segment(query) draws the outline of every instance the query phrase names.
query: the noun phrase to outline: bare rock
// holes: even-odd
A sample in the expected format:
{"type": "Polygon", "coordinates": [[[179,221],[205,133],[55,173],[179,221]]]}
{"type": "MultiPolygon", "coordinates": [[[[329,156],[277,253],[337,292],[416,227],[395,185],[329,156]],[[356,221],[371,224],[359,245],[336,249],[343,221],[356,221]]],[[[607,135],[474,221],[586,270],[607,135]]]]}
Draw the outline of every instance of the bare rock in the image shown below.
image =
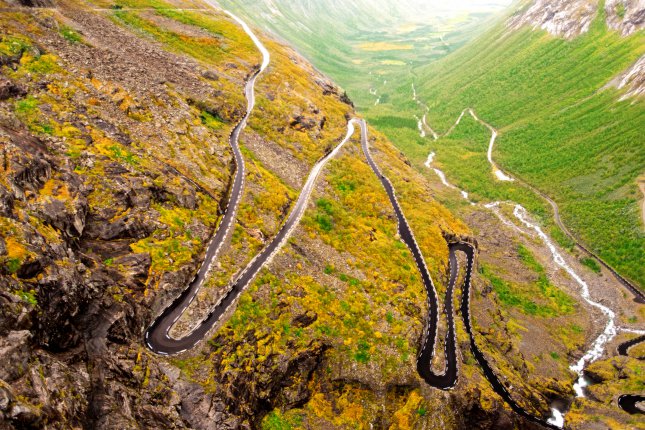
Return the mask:
{"type": "Polygon", "coordinates": [[[141,289],[145,284],[152,261],[149,254],[138,253],[140,254],[128,254],[115,259],[112,264],[117,268],[119,275],[125,278],[125,283],[137,289],[141,289]]]}
{"type": "Polygon", "coordinates": [[[592,22],[596,15],[598,4],[598,0],[535,0],[527,9],[520,12],[510,18],[507,24],[510,28],[515,29],[525,26],[530,26],[535,29],[539,28],[545,30],[553,35],[570,39],[588,31],[592,22]]]}
{"type": "Polygon", "coordinates": [[[131,217],[127,216],[106,224],[102,219],[92,218],[88,224],[87,238],[97,238],[105,241],[109,241],[117,239],[141,239],[150,235],[155,227],[138,216],[131,217]]]}
{"type": "Polygon", "coordinates": [[[606,18],[609,28],[618,31],[622,36],[627,36],[645,28],[645,3],[641,0],[606,0],[605,5],[606,18]]]}
{"type": "Polygon", "coordinates": [[[0,338],[0,362],[9,364],[0,368],[0,379],[10,382],[20,377],[27,368],[29,356],[29,344],[31,337],[31,333],[27,330],[13,331],[8,334],[6,338],[0,338]]]}
{"type": "Polygon", "coordinates": [[[46,8],[55,6],[53,0],[10,0],[9,3],[11,3],[22,6],[31,7],[46,7],[46,8]]]}
{"type": "Polygon", "coordinates": [[[51,177],[52,167],[50,163],[40,158],[24,158],[15,160],[14,168],[16,173],[12,175],[9,179],[12,186],[12,190],[15,198],[24,199],[26,191],[30,191],[35,192],[41,188],[47,180],[51,177]]]}
{"type": "Polygon", "coordinates": [[[217,81],[220,79],[218,74],[214,71],[209,69],[210,70],[206,70],[202,73],[202,77],[203,77],[210,80],[217,81]]]}
{"type": "Polygon", "coordinates": [[[642,96],[645,95],[645,55],[642,56],[626,71],[612,80],[607,86],[611,86],[620,89],[624,89],[626,90],[625,94],[620,98],[623,100],[632,97],[642,96]]]}
{"type": "Polygon", "coordinates": [[[315,312],[311,311],[306,312],[298,315],[293,318],[292,323],[294,326],[303,328],[308,326],[312,324],[317,320],[318,316],[315,312]]]}
{"type": "Polygon", "coordinates": [[[11,218],[13,214],[13,208],[14,198],[12,194],[5,188],[0,184],[0,216],[5,216],[3,217],[11,218]]]}
{"type": "Polygon", "coordinates": [[[4,77],[0,76],[0,101],[8,99],[14,97],[26,95],[26,91],[21,87],[14,83],[10,80],[4,77]]]}
{"type": "Polygon", "coordinates": [[[315,128],[318,124],[316,120],[312,118],[309,118],[301,114],[299,114],[292,117],[290,121],[290,127],[296,130],[300,131],[311,130],[315,128]]]}

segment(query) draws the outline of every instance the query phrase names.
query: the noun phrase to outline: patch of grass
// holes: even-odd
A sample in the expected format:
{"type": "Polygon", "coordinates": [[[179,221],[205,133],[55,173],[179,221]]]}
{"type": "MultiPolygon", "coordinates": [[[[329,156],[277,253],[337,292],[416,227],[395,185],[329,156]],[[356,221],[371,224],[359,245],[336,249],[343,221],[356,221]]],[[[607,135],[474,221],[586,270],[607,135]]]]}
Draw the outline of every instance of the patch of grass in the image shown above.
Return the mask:
{"type": "Polygon", "coordinates": [[[46,75],[56,73],[62,70],[58,63],[57,57],[51,54],[45,54],[37,56],[33,56],[30,54],[24,54],[21,59],[20,63],[23,69],[28,72],[41,75],[46,75]]]}
{"type": "Polygon", "coordinates": [[[386,314],[386,321],[390,324],[392,324],[394,321],[394,316],[392,312],[390,311],[389,310],[386,314]]]}
{"type": "Polygon", "coordinates": [[[67,26],[61,26],[59,30],[59,33],[68,41],[72,43],[83,43],[83,39],[81,35],[73,29],[67,26]]]}
{"type": "Polygon", "coordinates": [[[319,210],[315,217],[315,221],[317,222],[320,229],[324,232],[329,232],[334,228],[334,223],[332,215],[334,212],[332,202],[328,200],[324,199],[318,199],[316,202],[316,206],[319,210]]]}
{"type": "Polygon", "coordinates": [[[489,267],[482,265],[481,271],[483,276],[489,280],[500,302],[506,306],[515,307],[525,314],[543,317],[549,317],[570,314],[574,312],[575,306],[574,300],[556,287],[550,284],[545,274],[540,274],[537,282],[527,285],[518,285],[506,281],[495,275],[493,270],[489,267]]]}
{"type": "Polygon", "coordinates": [[[223,119],[206,111],[201,111],[200,118],[203,124],[214,130],[218,130],[222,129],[225,125],[223,119]]]}
{"type": "Polygon", "coordinates": [[[6,262],[6,266],[10,273],[15,273],[20,269],[21,265],[21,260],[18,258],[9,258],[6,262]]]}
{"type": "Polygon", "coordinates": [[[27,303],[33,306],[37,306],[39,304],[38,303],[35,290],[23,291],[25,290],[21,290],[17,292],[17,293],[20,298],[27,303]]]}
{"type": "Polygon", "coordinates": [[[583,333],[584,331],[584,329],[580,326],[576,324],[573,324],[571,327],[571,329],[574,333],[579,334],[583,333]]]}
{"type": "Polygon", "coordinates": [[[592,270],[592,271],[596,273],[600,273],[601,272],[601,268],[598,262],[593,258],[588,257],[584,257],[580,260],[582,264],[583,264],[592,270]]]}
{"type": "Polygon", "coordinates": [[[354,354],[354,359],[358,362],[364,364],[369,363],[371,356],[369,352],[370,350],[370,345],[366,340],[362,339],[358,341],[358,345],[357,349],[354,354]]]}
{"type": "Polygon", "coordinates": [[[30,41],[24,37],[20,36],[6,35],[0,39],[0,55],[4,55],[12,57],[20,54],[26,50],[31,47],[30,41]]]}
{"type": "Polygon", "coordinates": [[[14,107],[16,114],[27,117],[35,115],[39,112],[39,101],[31,95],[23,99],[16,101],[14,107]]]}
{"type": "Polygon", "coordinates": [[[626,8],[623,2],[618,2],[615,7],[616,10],[615,11],[617,16],[622,19],[625,17],[626,12],[626,8]]]}
{"type": "Polygon", "coordinates": [[[292,430],[293,428],[291,424],[277,411],[273,411],[268,414],[262,422],[261,426],[262,430],[292,430]]]}

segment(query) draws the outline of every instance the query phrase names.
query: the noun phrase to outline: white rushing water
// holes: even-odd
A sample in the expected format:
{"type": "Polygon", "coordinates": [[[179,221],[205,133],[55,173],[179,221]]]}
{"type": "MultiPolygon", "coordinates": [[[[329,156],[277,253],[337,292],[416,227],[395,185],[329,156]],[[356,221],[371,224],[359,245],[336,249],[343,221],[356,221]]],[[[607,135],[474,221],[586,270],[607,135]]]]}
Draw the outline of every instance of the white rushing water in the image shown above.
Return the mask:
{"type": "Polygon", "coordinates": [[[564,426],[564,414],[556,408],[552,408],[551,407],[552,417],[547,420],[547,422],[561,428],[564,426]]]}
{"type": "MultiPolygon", "coordinates": [[[[432,167],[432,163],[436,154],[433,152],[431,152],[428,157],[424,165],[426,167],[433,170],[440,179],[443,185],[449,188],[459,190],[461,195],[464,199],[469,200],[469,194],[448,182],[444,172],[437,168],[432,167]]],[[[471,204],[475,204],[471,202],[471,204]]]]}
{"type": "Polygon", "coordinates": [[[576,392],[576,397],[585,397],[584,390],[584,388],[588,386],[589,382],[586,377],[584,375],[580,376],[579,376],[578,380],[574,383],[573,387],[575,394],[576,392]]]}
{"type": "Polygon", "coordinates": [[[609,308],[593,300],[590,293],[588,285],[567,263],[548,236],[542,230],[538,225],[531,223],[528,219],[527,210],[520,205],[516,205],[514,211],[515,217],[523,224],[536,232],[538,236],[549,249],[556,264],[562,268],[574,279],[581,289],[581,296],[589,305],[598,309],[607,317],[608,321],[603,331],[593,343],[591,347],[576,363],[571,365],[570,369],[578,374],[579,378],[577,384],[576,394],[580,397],[584,396],[583,390],[585,382],[583,378],[583,371],[586,366],[599,358],[603,355],[605,346],[608,342],[616,336],[617,332],[615,321],[616,313],[609,308]]]}
{"type": "Polygon", "coordinates": [[[417,119],[417,124],[419,132],[421,138],[425,138],[426,137],[426,133],[424,128],[422,120],[415,116],[416,121],[417,119]]]}

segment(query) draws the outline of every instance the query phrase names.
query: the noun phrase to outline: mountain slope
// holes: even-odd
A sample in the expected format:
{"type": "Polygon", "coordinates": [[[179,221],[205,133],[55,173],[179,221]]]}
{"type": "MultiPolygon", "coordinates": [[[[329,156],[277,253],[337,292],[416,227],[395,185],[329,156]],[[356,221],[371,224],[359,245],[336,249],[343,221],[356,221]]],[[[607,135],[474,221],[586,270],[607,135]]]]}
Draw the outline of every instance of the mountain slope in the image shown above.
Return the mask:
{"type": "MultiPolygon", "coordinates": [[[[645,37],[642,30],[633,31],[627,37],[605,26],[606,9],[594,9],[595,17],[586,32],[569,41],[523,27],[510,31],[506,25],[501,25],[476,42],[447,58],[417,72],[419,98],[429,105],[428,122],[437,130],[446,130],[464,107],[474,107],[480,116],[501,130],[494,151],[495,159],[506,171],[536,186],[559,203],[564,222],[578,237],[623,274],[642,287],[645,283],[644,261],[645,235],[641,219],[637,178],[643,174],[645,146],[641,131],[645,118],[645,105],[642,97],[629,96],[638,93],[639,71],[637,60],[645,53],[645,37]],[[628,79],[618,78],[625,72],[628,79]]],[[[438,162],[445,166],[448,176],[480,198],[503,198],[495,188],[506,184],[495,184],[493,176],[474,187],[465,185],[469,176],[458,159],[469,156],[464,150],[443,153],[440,141],[436,146],[438,162]]],[[[405,87],[401,87],[398,105],[406,105],[410,110],[419,109],[413,102],[404,99],[405,87]]],[[[483,173],[489,169],[485,162],[471,168],[483,173]]],[[[525,203],[539,209],[540,203],[526,196],[525,203]]],[[[521,20],[519,14],[508,21],[515,27],[521,20]]],[[[472,161],[484,156],[482,149],[472,161]]]]}
{"type": "MultiPolygon", "coordinates": [[[[228,203],[235,169],[228,136],[246,112],[245,81],[256,71],[262,55],[240,25],[223,12],[198,2],[147,0],[36,2],[42,9],[24,8],[14,0],[0,2],[0,343],[0,428],[156,428],[231,429],[340,428],[534,429],[534,425],[512,412],[491,387],[469,348],[470,340],[462,325],[457,326],[459,380],[449,393],[429,387],[416,371],[416,358],[427,330],[427,295],[411,254],[397,235],[397,219],[379,177],[371,171],[355,135],[320,174],[303,218],[291,237],[198,346],[172,358],[153,353],[144,342],[145,329],[192,281],[228,203]]],[[[601,313],[583,304],[577,283],[556,263],[548,247],[503,222],[508,214],[454,201],[449,191],[419,170],[382,134],[371,128],[369,144],[376,163],[391,182],[442,299],[449,275],[447,238],[464,237],[479,246],[470,301],[475,342],[516,403],[534,416],[546,419],[554,402],[569,402],[577,375],[568,368],[596,340],[601,313]],[[460,219],[438,201],[444,201],[464,218],[460,219]]],[[[272,59],[256,84],[256,106],[239,141],[246,166],[244,191],[229,243],[225,243],[206,284],[172,329],[171,335],[187,334],[214,307],[233,278],[271,241],[289,214],[312,166],[345,136],[349,117],[357,115],[340,90],[289,47],[259,34],[272,59]]],[[[611,408],[613,395],[639,384],[639,360],[622,356],[613,379],[600,365],[595,371],[608,381],[600,413],[622,424],[631,416],[611,408]]],[[[629,299],[566,255],[565,259],[597,290],[605,288],[607,301],[621,306],[616,318],[623,325],[638,315],[629,299]]],[[[491,137],[476,123],[466,123],[454,138],[491,137]]],[[[441,367],[444,345],[438,341],[434,366],[441,367]]],[[[437,331],[445,335],[447,323],[442,315],[437,331]]],[[[581,422],[596,413],[578,412],[581,422]]]]}
{"type": "MultiPolygon", "coordinates": [[[[355,138],[328,167],[294,236],[204,342],[179,357],[164,358],[146,349],[142,333],[155,317],[192,279],[227,201],[234,167],[227,137],[245,111],[244,82],[262,59],[249,38],[226,14],[197,3],[149,1],[118,2],[39,2],[43,9],[29,9],[2,1],[1,25],[0,184],[0,425],[4,428],[251,428],[303,421],[312,428],[396,425],[402,423],[460,428],[475,420],[484,428],[514,427],[524,422],[507,410],[471,361],[461,364],[467,373],[445,409],[445,395],[426,386],[416,373],[414,357],[424,330],[426,296],[410,255],[396,236],[396,222],[378,178],[371,173],[355,138]]],[[[353,111],[337,88],[288,47],[262,37],[274,60],[257,84],[257,105],[240,142],[247,166],[246,186],[232,237],[205,288],[174,329],[178,334],[189,330],[215,303],[231,278],[277,233],[313,163],[341,140],[353,111]]],[[[383,136],[375,133],[370,143],[379,166],[390,176],[435,280],[445,278],[447,247],[441,233],[468,234],[468,228],[430,195],[427,182],[383,136]]],[[[478,328],[478,335],[491,340],[482,348],[500,361],[500,372],[512,379],[524,406],[544,416],[552,393],[568,389],[537,374],[527,379],[528,368],[519,360],[504,366],[504,351],[517,349],[520,338],[505,339],[478,328]],[[532,386],[550,387],[533,394],[532,386]]],[[[474,298],[477,318],[504,326],[504,315],[487,315],[496,306],[493,296],[474,298]]],[[[571,325],[585,312],[574,308],[564,318],[571,325]]],[[[560,376],[571,376],[564,366],[549,364],[560,376]]],[[[557,342],[561,353],[581,347],[557,342]]],[[[533,283],[531,269],[518,282],[533,283]]]]}

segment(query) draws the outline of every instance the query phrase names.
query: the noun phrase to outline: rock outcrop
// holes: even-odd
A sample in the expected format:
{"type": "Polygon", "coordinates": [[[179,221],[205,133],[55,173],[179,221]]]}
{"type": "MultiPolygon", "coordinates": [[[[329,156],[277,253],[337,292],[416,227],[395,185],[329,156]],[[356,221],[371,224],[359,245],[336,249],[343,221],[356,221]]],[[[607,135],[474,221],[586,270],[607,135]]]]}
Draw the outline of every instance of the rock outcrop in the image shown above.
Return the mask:
{"type": "MultiPolygon", "coordinates": [[[[592,22],[598,15],[598,9],[600,2],[596,0],[535,0],[510,18],[507,24],[510,28],[515,29],[525,26],[543,29],[556,36],[572,39],[588,31],[592,22]]],[[[604,10],[608,27],[625,36],[629,35],[645,27],[645,3],[641,0],[606,0],[604,10]]]]}

